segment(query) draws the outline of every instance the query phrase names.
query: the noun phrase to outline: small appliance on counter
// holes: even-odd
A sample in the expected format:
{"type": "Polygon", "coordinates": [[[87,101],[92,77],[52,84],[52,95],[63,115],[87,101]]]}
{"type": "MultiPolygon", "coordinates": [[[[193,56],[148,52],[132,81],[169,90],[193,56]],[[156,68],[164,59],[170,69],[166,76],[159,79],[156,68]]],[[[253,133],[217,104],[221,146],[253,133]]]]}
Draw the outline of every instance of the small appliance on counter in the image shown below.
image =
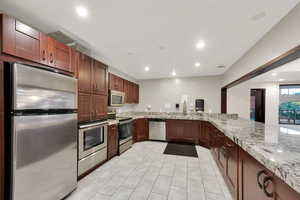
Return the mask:
{"type": "Polygon", "coordinates": [[[130,148],[132,148],[131,147],[133,143],[133,119],[131,118],[116,118],[119,122],[118,126],[119,140],[119,154],[121,154],[130,148]]]}
{"type": "Polygon", "coordinates": [[[197,111],[201,111],[204,112],[204,99],[196,99],[195,102],[195,109],[196,113],[197,111]]]}
{"type": "Polygon", "coordinates": [[[107,159],[107,137],[108,121],[102,121],[100,122],[95,122],[86,124],[82,124],[79,126],[78,147],[78,177],[79,177],[107,159]]]}

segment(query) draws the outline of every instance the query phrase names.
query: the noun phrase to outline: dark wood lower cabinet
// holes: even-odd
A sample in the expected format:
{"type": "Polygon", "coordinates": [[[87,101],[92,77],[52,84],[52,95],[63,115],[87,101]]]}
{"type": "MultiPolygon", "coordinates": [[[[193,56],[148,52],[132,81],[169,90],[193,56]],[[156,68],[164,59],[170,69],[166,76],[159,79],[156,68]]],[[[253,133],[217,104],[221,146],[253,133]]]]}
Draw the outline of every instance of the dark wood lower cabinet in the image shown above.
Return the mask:
{"type": "Polygon", "coordinates": [[[195,120],[166,120],[166,135],[167,141],[172,142],[186,142],[191,143],[198,144],[199,140],[199,122],[195,120]]]}
{"type": "Polygon", "coordinates": [[[133,135],[134,142],[144,141],[149,139],[149,124],[148,119],[136,119],[134,123],[134,137],[133,135]]]}
{"type": "Polygon", "coordinates": [[[107,139],[108,143],[107,147],[108,145],[108,159],[110,159],[116,155],[118,154],[118,129],[117,125],[110,125],[108,128],[108,137],[107,139]]]}
{"type": "MultiPolygon", "coordinates": [[[[242,150],[240,150],[239,171],[239,200],[255,200],[253,199],[262,200],[266,200],[275,199],[275,195],[274,197],[269,197],[264,193],[262,185],[264,179],[268,177],[272,177],[272,173],[270,172],[253,158],[245,152],[242,150]]],[[[274,192],[274,184],[270,184],[268,189],[269,191],[273,190],[274,192]]]]}
{"type": "Polygon", "coordinates": [[[201,121],[200,120],[199,127],[199,142],[198,140],[199,145],[203,146],[207,148],[210,148],[210,135],[212,134],[210,134],[212,126],[209,122],[201,121]]]}

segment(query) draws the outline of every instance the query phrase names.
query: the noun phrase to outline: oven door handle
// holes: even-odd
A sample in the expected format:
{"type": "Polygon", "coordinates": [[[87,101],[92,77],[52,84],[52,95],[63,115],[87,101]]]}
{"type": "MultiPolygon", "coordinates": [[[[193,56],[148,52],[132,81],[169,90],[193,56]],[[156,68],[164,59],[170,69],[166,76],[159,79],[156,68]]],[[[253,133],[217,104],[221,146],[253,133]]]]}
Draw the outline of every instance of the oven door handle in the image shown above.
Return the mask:
{"type": "Polygon", "coordinates": [[[81,129],[83,129],[93,127],[94,127],[98,126],[96,127],[108,125],[108,121],[103,121],[105,122],[91,123],[93,124],[82,125],[78,127],[81,129]]]}
{"type": "Polygon", "coordinates": [[[133,122],[133,119],[128,120],[119,122],[119,125],[122,125],[133,122]]]}

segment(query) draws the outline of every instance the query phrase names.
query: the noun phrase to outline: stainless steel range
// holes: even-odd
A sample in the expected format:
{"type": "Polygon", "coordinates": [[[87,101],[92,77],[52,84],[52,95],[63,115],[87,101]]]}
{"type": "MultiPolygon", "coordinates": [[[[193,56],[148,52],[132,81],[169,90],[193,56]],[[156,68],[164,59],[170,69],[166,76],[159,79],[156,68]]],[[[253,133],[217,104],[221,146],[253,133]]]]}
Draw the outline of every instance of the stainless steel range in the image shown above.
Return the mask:
{"type": "Polygon", "coordinates": [[[119,136],[119,153],[121,154],[130,148],[132,148],[131,147],[133,143],[133,119],[131,118],[117,118],[117,119],[119,122],[118,128],[119,136]]]}
{"type": "Polygon", "coordinates": [[[94,167],[107,159],[107,130],[108,124],[107,120],[102,122],[92,123],[79,126],[78,149],[79,154],[78,159],[78,176],[80,176],[94,167]]]}

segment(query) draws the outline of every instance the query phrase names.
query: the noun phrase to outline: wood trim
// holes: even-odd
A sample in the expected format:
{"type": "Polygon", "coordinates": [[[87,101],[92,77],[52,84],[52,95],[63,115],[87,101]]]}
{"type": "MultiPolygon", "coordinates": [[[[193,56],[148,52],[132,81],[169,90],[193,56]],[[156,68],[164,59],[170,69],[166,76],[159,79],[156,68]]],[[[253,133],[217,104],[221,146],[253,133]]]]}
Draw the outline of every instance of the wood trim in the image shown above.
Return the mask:
{"type": "Polygon", "coordinates": [[[4,168],[5,164],[5,160],[4,155],[5,157],[4,140],[4,97],[4,91],[3,69],[4,65],[3,61],[0,60],[0,200],[4,200],[4,178],[5,170],[4,168]]]}
{"type": "Polygon", "coordinates": [[[300,45],[279,56],[273,59],[265,64],[250,72],[236,80],[224,86],[223,88],[228,88],[226,89],[233,87],[237,85],[253,78],[264,73],[279,67],[283,65],[299,58],[300,58],[300,45]]]}
{"type": "Polygon", "coordinates": [[[227,88],[222,88],[221,91],[221,113],[227,113],[227,88]]]}
{"type": "Polygon", "coordinates": [[[246,74],[234,81],[222,87],[221,91],[221,95],[224,95],[221,99],[221,112],[223,113],[227,113],[227,96],[225,101],[225,90],[226,88],[226,97],[227,95],[227,89],[228,89],[242,83],[262,74],[272,70],[297,59],[300,58],[300,45],[299,45],[294,48],[264,64],[265,65],[260,66],[254,70],[246,74]]]}

